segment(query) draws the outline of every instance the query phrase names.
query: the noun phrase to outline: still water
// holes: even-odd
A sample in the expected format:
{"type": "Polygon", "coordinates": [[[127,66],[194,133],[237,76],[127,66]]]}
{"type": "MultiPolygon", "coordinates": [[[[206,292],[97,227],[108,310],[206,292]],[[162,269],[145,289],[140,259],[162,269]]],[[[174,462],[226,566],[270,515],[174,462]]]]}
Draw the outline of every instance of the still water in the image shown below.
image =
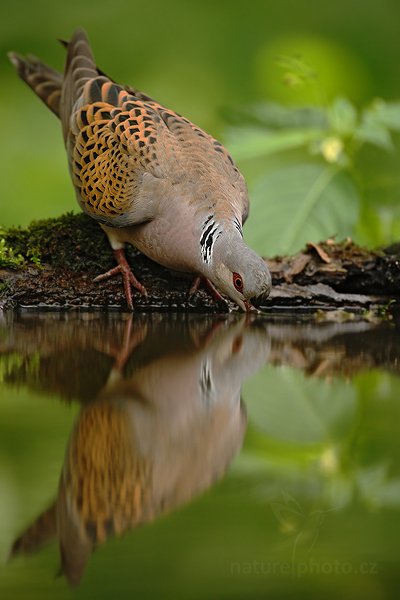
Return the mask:
{"type": "Polygon", "coordinates": [[[3,315],[0,325],[0,593],[1,599],[115,598],[166,599],[351,598],[378,599],[399,597],[400,568],[400,337],[395,325],[349,322],[341,324],[242,316],[128,315],[27,313],[3,315]]]}

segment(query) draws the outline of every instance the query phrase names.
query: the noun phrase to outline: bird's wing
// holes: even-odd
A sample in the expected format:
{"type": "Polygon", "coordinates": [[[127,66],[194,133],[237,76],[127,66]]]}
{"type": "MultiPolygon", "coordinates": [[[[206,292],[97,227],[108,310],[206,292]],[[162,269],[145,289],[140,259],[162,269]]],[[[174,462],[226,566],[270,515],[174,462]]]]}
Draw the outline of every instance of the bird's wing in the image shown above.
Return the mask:
{"type": "Polygon", "coordinates": [[[221,143],[186,118],[152,101],[151,105],[166,125],[158,139],[165,148],[160,157],[160,163],[167,173],[174,172],[178,180],[184,180],[193,184],[193,189],[199,192],[205,192],[190,200],[208,205],[211,196],[222,211],[235,216],[243,223],[248,213],[248,198],[247,189],[244,179],[229,153],[221,143]],[[163,166],[163,158],[167,159],[163,166]]]}
{"type": "MultiPolygon", "coordinates": [[[[160,118],[149,104],[130,95],[120,86],[113,83],[104,77],[95,77],[86,82],[71,114],[66,140],[73,182],[78,192],[78,198],[84,211],[105,224],[112,225],[126,215],[131,215],[134,222],[134,201],[138,198],[144,175],[149,174],[155,178],[163,178],[164,173],[157,158],[157,141],[160,135],[158,130],[164,126],[160,118]]],[[[122,219],[121,225],[130,224],[122,219]]]]}
{"type": "Polygon", "coordinates": [[[131,94],[124,88],[101,76],[87,80],[72,111],[67,136],[67,143],[73,180],[83,209],[94,218],[108,225],[126,225],[139,222],[138,215],[147,214],[140,205],[143,177],[153,177],[155,194],[159,185],[160,194],[166,182],[172,185],[182,182],[197,185],[201,180],[206,188],[216,181],[224,190],[234,188],[236,192],[231,194],[235,214],[242,215],[247,212],[247,194],[243,179],[229,154],[221,144],[185,118],[151,100],[144,100],[131,94]]]}

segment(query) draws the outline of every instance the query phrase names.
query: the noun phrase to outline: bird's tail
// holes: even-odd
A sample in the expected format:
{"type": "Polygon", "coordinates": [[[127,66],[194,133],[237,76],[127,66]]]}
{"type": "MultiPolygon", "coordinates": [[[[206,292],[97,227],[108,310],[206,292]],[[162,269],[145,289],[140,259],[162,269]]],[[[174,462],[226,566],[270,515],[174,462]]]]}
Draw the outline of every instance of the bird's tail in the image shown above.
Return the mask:
{"type": "Polygon", "coordinates": [[[11,51],[8,55],[11,62],[15,68],[18,74],[52,111],[58,116],[60,116],[60,109],[61,89],[63,77],[62,74],[54,70],[50,67],[43,63],[35,57],[30,55],[23,57],[11,51]]]}
{"type": "Polygon", "coordinates": [[[22,554],[33,554],[47,543],[55,538],[57,534],[56,513],[56,505],[54,502],[48,509],[41,514],[39,516],[14,542],[10,552],[9,558],[22,554]]]}
{"type": "Polygon", "coordinates": [[[81,95],[83,87],[88,80],[97,77],[98,73],[86,32],[82,29],[77,29],[74,33],[69,43],[63,45],[67,45],[67,56],[64,75],[64,86],[63,95],[65,95],[66,110],[70,111],[77,98],[81,95]]]}
{"type": "Polygon", "coordinates": [[[63,123],[67,123],[73,106],[76,100],[80,95],[83,87],[88,80],[99,75],[98,73],[86,33],[81,29],[77,29],[69,42],[61,42],[67,49],[67,57],[64,75],[45,64],[35,57],[30,55],[23,57],[14,52],[8,54],[10,60],[16,69],[19,75],[55,114],[60,117],[63,123]]]}

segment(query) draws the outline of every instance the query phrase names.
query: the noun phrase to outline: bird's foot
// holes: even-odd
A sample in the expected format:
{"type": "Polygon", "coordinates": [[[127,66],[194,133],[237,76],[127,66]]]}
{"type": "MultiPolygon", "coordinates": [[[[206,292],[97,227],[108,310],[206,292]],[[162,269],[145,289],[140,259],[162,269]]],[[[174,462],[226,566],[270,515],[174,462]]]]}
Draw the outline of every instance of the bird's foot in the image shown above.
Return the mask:
{"type": "Polygon", "coordinates": [[[188,301],[192,297],[194,293],[198,290],[202,283],[214,300],[221,303],[229,309],[229,306],[227,301],[221,294],[214,285],[209,279],[203,276],[197,276],[194,280],[189,290],[188,295],[188,301]]]}
{"type": "Polygon", "coordinates": [[[126,259],[124,249],[123,248],[112,251],[114,252],[114,256],[119,265],[96,277],[93,281],[98,282],[113,277],[119,273],[122,275],[126,300],[130,310],[133,310],[132,287],[136,288],[141,294],[147,297],[147,290],[136,278],[133,274],[129,264],[126,259]]]}
{"type": "Polygon", "coordinates": [[[100,338],[95,340],[93,345],[96,350],[107,356],[114,358],[114,363],[110,374],[109,381],[115,379],[115,373],[121,375],[123,370],[131,355],[142,343],[146,339],[148,327],[145,321],[139,320],[130,313],[126,320],[122,320],[123,328],[123,338],[121,343],[117,345],[105,339],[100,338]]]}

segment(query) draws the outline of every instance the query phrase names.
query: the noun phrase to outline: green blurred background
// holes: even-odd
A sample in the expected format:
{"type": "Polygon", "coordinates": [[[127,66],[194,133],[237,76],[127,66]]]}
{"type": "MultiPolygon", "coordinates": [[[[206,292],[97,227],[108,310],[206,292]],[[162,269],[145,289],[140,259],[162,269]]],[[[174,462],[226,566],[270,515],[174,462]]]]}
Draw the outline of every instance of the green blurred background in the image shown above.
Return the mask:
{"type": "Polygon", "coordinates": [[[400,80],[398,67],[400,52],[400,3],[396,0],[309,0],[193,1],[176,0],[147,2],[90,0],[64,2],[45,0],[3,2],[0,31],[2,141],[1,172],[2,190],[0,223],[25,225],[32,220],[58,215],[77,208],[68,173],[58,121],[16,76],[7,60],[6,51],[30,52],[62,70],[65,53],[56,38],[68,38],[78,25],[87,29],[99,66],[118,81],[133,84],[188,117],[227,144],[246,177],[254,207],[247,228],[248,239],[260,252],[273,253],[295,250],[310,238],[352,235],[358,241],[374,246],[400,238],[398,157],[397,131],[400,127],[400,80]],[[360,111],[376,98],[388,100],[391,113],[367,115],[367,129],[360,111]],[[315,105],[310,119],[292,109],[296,105],[315,105]],[[336,97],[347,98],[352,104],[333,104],[336,97]],[[292,58],[300,59],[300,67],[291,65],[292,58]],[[303,79],[302,66],[311,67],[303,79]],[[292,229],[281,238],[293,219],[292,229]]]}

